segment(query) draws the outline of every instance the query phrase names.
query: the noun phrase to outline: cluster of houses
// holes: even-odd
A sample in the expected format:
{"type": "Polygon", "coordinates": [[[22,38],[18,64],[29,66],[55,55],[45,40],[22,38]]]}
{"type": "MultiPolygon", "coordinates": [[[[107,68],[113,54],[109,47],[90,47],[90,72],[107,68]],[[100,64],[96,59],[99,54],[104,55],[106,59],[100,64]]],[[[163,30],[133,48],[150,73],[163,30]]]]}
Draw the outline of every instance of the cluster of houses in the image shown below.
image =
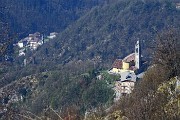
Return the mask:
{"type": "Polygon", "coordinates": [[[33,34],[29,34],[29,36],[25,38],[20,40],[17,44],[20,49],[19,50],[19,56],[25,55],[27,49],[28,50],[35,50],[40,46],[51,39],[55,38],[57,35],[57,33],[56,32],[50,33],[50,35],[45,38],[44,37],[43,35],[38,32],[37,32],[33,34]]]}
{"type": "Polygon", "coordinates": [[[135,53],[133,53],[127,56],[123,59],[116,59],[113,64],[112,67],[113,68],[108,71],[109,75],[110,74],[120,75],[120,79],[117,81],[115,81],[115,83],[114,90],[116,94],[115,101],[121,99],[119,98],[123,95],[130,94],[134,88],[135,82],[143,76],[142,68],[141,51],[140,43],[138,40],[135,46],[135,53]]]}

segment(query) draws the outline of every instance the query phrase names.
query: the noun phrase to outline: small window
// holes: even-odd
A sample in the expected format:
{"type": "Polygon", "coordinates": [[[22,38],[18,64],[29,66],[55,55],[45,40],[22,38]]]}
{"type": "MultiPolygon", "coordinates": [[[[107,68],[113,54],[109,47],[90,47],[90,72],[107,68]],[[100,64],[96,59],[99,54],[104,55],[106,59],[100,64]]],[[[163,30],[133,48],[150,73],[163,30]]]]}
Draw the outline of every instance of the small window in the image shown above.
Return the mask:
{"type": "Polygon", "coordinates": [[[138,48],[136,48],[136,53],[138,53],[138,48]]]}

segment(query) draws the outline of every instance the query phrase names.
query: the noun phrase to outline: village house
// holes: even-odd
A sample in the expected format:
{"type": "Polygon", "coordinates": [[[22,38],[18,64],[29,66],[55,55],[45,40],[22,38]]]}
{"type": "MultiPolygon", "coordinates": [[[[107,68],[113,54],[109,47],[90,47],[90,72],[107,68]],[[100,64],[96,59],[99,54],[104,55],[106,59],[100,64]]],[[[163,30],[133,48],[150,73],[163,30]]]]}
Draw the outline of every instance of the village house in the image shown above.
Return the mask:
{"type": "Polygon", "coordinates": [[[134,88],[135,82],[136,81],[126,80],[125,81],[121,81],[121,94],[123,95],[130,94],[134,88]]]}
{"type": "Polygon", "coordinates": [[[175,5],[176,9],[180,10],[180,1],[178,0],[173,0],[173,1],[175,5]]]}
{"type": "Polygon", "coordinates": [[[26,46],[27,45],[27,41],[25,40],[20,40],[18,43],[19,48],[22,48],[26,46]]]}
{"type": "Polygon", "coordinates": [[[176,9],[180,9],[180,3],[176,3],[176,9]]]}
{"type": "Polygon", "coordinates": [[[52,32],[52,34],[51,32],[49,36],[47,36],[47,38],[52,39],[54,39],[56,37],[58,33],[54,32],[52,32]]]}
{"type": "Polygon", "coordinates": [[[25,54],[25,48],[23,48],[19,50],[19,56],[24,56],[25,54]]]}

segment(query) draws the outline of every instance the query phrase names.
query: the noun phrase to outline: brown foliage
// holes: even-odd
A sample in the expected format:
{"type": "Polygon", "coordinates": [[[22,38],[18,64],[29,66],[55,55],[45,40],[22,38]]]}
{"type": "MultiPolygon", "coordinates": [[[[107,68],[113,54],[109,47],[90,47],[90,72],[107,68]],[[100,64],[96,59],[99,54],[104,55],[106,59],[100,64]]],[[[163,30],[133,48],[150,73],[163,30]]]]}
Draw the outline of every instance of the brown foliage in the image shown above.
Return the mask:
{"type": "Polygon", "coordinates": [[[146,74],[143,80],[138,83],[137,84],[135,89],[132,94],[121,99],[120,104],[120,108],[122,111],[124,116],[128,117],[131,120],[150,120],[161,119],[165,119],[166,117],[164,113],[164,111],[163,106],[167,103],[167,99],[165,99],[165,96],[161,94],[159,94],[155,91],[159,88],[158,87],[164,80],[163,76],[161,76],[161,72],[159,75],[158,69],[152,68],[146,74]]]}
{"type": "Polygon", "coordinates": [[[168,78],[171,78],[176,76],[180,74],[180,37],[179,30],[172,29],[167,31],[166,31],[159,35],[158,36],[157,40],[157,44],[154,57],[154,63],[158,65],[163,69],[167,70],[166,71],[166,74],[168,78]]]}

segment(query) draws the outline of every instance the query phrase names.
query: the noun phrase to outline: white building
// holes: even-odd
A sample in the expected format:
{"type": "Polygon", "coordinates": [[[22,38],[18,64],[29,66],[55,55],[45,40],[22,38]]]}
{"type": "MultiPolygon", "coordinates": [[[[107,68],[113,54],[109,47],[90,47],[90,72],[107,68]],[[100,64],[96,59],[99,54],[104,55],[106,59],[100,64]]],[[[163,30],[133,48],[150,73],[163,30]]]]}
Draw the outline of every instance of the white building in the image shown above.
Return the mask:
{"type": "Polygon", "coordinates": [[[129,94],[131,93],[134,88],[135,82],[130,80],[124,80],[126,81],[121,81],[121,93],[122,95],[129,94]]]}
{"type": "Polygon", "coordinates": [[[180,3],[176,3],[176,9],[180,9],[180,3]]]}
{"type": "Polygon", "coordinates": [[[25,47],[27,44],[28,43],[27,38],[23,39],[18,42],[18,47],[21,48],[25,47]]]}
{"type": "Polygon", "coordinates": [[[57,35],[59,33],[53,32],[49,34],[51,35],[50,36],[46,36],[50,39],[54,39],[57,35]]]}
{"type": "Polygon", "coordinates": [[[23,42],[18,42],[18,44],[19,48],[23,48],[24,46],[23,42]]]}
{"type": "Polygon", "coordinates": [[[23,48],[24,49],[20,49],[19,52],[19,56],[25,56],[25,49],[23,48]]]}

